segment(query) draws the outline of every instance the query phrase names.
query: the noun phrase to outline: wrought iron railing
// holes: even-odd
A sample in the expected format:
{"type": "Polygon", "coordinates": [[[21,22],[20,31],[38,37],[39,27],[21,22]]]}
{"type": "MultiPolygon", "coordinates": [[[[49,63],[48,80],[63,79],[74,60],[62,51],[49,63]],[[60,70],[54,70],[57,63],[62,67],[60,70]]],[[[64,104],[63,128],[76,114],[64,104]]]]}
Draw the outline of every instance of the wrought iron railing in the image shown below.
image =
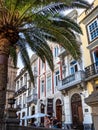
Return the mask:
{"type": "Polygon", "coordinates": [[[27,85],[23,85],[22,87],[15,92],[15,96],[16,96],[22,93],[27,90],[27,85]]]}
{"type": "Polygon", "coordinates": [[[34,102],[36,105],[37,101],[37,94],[31,94],[33,95],[29,95],[27,98],[27,103],[34,102]]]}
{"type": "Polygon", "coordinates": [[[94,63],[89,66],[88,66],[85,68],[86,78],[88,78],[97,74],[98,74],[98,62],[94,63]]]}
{"type": "Polygon", "coordinates": [[[64,79],[59,82],[58,90],[62,90],[67,88],[71,86],[73,86],[82,82],[83,80],[84,82],[85,76],[85,72],[83,71],[79,71],[71,75],[69,75],[69,76],[64,78],[64,79]]]}

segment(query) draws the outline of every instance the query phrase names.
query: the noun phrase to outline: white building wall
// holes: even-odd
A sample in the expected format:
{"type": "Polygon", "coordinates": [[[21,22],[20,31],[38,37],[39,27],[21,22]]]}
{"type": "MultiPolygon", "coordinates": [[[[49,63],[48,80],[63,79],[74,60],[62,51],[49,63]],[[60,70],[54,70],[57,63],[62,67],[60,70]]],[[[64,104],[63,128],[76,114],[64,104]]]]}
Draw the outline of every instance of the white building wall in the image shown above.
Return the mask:
{"type": "Polygon", "coordinates": [[[65,124],[72,124],[72,119],[71,104],[71,98],[73,94],[78,93],[81,97],[82,103],[83,117],[83,124],[92,124],[92,120],[91,109],[85,102],[85,100],[84,102],[85,98],[89,95],[88,94],[87,90],[83,90],[76,88],[69,90],[66,96],[65,95],[64,100],[65,106],[64,104],[65,110],[65,124]]]}
{"type": "Polygon", "coordinates": [[[69,96],[65,96],[64,98],[64,102],[65,106],[64,104],[65,110],[65,124],[71,124],[72,123],[71,118],[71,112],[70,101],[70,97],[69,96]]]}

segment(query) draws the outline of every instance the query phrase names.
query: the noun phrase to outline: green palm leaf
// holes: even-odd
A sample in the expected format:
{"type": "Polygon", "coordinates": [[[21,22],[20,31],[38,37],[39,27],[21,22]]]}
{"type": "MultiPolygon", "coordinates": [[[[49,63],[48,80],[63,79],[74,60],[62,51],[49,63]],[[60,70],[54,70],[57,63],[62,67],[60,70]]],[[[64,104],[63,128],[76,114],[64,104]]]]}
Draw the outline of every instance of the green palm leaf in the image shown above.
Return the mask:
{"type": "MultiPolygon", "coordinates": [[[[74,31],[80,34],[82,33],[82,32],[78,24],[76,23],[67,16],[64,17],[60,15],[58,15],[60,10],[61,11],[67,9],[76,8],[74,7],[88,8],[89,4],[90,3],[83,1],[85,0],[60,0],[62,1],[56,0],[28,0],[2,0],[0,3],[0,32],[1,36],[7,38],[11,44],[10,45],[10,53],[9,53],[13,58],[14,61],[18,61],[16,59],[16,51],[14,51],[14,45],[19,46],[20,50],[22,49],[24,50],[20,52],[21,54],[22,60],[25,66],[28,70],[30,75],[31,75],[32,81],[34,81],[34,77],[33,77],[31,68],[29,68],[30,66],[30,61],[29,57],[28,52],[26,49],[27,43],[31,49],[41,58],[44,63],[46,59],[52,71],[54,70],[53,59],[52,51],[51,50],[47,41],[52,41],[64,47],[73,57],[73,58],[78,59],[82,56],[81,55],[80,49],[75,36],[74,31]]],[[[16,62],[14,62],[14,63],[16,67],[16,62]]]]}

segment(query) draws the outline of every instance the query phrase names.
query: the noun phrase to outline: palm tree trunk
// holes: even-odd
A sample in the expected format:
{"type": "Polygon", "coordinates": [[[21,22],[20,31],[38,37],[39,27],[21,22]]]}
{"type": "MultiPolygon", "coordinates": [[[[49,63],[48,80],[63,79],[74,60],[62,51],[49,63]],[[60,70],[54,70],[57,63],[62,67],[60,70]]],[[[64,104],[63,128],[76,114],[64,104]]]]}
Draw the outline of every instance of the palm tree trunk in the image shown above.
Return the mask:
{"type": "Polygon", "coordinates": [[[10,42],[5,38],[0,38],[0,130],[3,130],[4,120],[4,114],[6,99],[6,94],[7,84],[7,80],[8,74],[7,76],[8,68],[8,62],[9,52],[9,48],[10,42]]]}
{"type": "Polygon", "coordinates": [[[6,95],[7,82],[7,78],[8,64],[8,56],[6,55],[1,54],[0,57],[0,128],[1,126],[0,130],[2,130],[3,124],[4,111],[5,109],[6,95]]]}

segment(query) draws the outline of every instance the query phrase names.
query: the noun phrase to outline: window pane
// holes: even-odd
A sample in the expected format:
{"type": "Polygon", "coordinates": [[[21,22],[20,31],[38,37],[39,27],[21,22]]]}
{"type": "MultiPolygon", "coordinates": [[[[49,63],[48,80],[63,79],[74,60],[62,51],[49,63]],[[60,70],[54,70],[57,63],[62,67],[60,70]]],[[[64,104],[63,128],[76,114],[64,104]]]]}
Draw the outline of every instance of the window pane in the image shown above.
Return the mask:
{"type": "Polygon", "coordinates": [[[90,41],[91,41],[98,37],[98,19],[97,19],[94,21],[89,25],[88,24],[88,29],[89,37],[90,41]]]}
{"type": "Polygon", "coordinates": [[[51,76],[50,76],[48,77],[47,78],[47,90],[51,90],[51,76]]]}

